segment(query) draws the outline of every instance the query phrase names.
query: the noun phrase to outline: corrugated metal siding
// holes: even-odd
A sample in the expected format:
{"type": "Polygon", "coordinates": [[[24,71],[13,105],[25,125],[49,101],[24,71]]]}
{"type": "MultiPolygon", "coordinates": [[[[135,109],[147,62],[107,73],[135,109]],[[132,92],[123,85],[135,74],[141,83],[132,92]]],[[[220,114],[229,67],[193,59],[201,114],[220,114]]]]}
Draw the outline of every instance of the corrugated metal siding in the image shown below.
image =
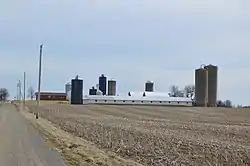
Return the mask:
{"type": "MultiPolygon", "coordinates": [[[[60,94],[62,95],[58,94],[40,94],[40,100],[53,100],[62,101],[66,101],[67,97],[67,95],[65,94],[60,94]]],[[[36,101],[37,99],[37,93],[36,95],[36,101]]]]}

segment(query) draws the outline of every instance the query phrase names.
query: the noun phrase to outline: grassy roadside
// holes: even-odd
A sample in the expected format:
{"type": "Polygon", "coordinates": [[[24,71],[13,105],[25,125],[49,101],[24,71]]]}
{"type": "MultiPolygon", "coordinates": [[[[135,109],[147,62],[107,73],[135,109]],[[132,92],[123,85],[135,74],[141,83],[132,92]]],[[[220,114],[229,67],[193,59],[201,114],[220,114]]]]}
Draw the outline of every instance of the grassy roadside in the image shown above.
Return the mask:
{"type": "Polygon", "coordinates": [[[120,157],[113,153],[106,153],[95,147],[92,143],[80,138],[73,135],[55,127],[52,123],[42,118],[36,119],[34,115],[27,110],[20,109],[20,113],[35,127],[44,134],[47,145],[61,153],[64,158],[69,166],[126,166],[138,166],[141,165],[133,161],[124,159],[120,157]]]}

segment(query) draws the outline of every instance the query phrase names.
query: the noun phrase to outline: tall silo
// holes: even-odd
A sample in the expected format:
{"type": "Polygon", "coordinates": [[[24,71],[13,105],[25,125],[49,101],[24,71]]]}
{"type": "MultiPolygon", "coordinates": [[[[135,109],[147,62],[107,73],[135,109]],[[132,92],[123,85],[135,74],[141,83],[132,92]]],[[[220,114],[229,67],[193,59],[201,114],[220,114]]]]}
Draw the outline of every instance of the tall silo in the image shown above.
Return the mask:
{"type": "Polygon", "coordinates": [[[111,96],[116,96],[116,81],[114,80],[109,80],[108,83],[108,95],[111,96]]]}
{"type": "Polygon", "coordinates": [[[71,91],[71,83],[67,83],[66,85],[65,83],[65,93],[69,93],[67,92],[71,91]]]}
{"type": "Polygon", "coordinates": [[[103,95],[106,95],[107,83],[107,77],[103,76],[105,75],[103,73],[99,78],[99,90],[102,91],[103,95]]]}
{"type": "Polygon", "coordinates": [[[216,107],[217,99],[217,88],[218,72],[218,67],[210,64],[210,65],[205,66],[204,68],[207,69],[208,73],[208,106],[211,107],[216,107]]]}
{"type": "Polygon", "coordinates": [[[77,75],[76,78],[71,80],[71,104],[83,104],[82,100],[83,96],[83,80],[79,79],[77,75]]]}
{"type": "Polygon", "coordinates": [[[154,90],[154,83],[151,81],[147,81],[145,84],[145,91],[148,92],[153,92],[154,90]]]}
{"type": "Polygon", "coordinates": [[[201,107],[207,106],[208,96],[208,73],[206,69],[204,68],[200,68],[195,70],[195,105],[198,106],[203,106],[201,107]]]}

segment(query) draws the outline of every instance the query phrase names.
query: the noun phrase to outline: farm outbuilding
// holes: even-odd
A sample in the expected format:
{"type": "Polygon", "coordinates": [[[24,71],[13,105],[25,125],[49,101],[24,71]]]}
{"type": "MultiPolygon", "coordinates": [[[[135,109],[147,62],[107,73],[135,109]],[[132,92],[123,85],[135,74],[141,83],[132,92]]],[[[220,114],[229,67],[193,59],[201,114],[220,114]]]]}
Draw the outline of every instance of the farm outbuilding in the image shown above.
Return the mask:
{"type": "MultiPolygon", "coordinates": [[[[167,93],[146,92],[129,92],[130,96],[128,95],[111,96],[97,95],[84,95],[82,101],[84,102],[81,104],[97,104],[118,105],[153,105],[172,106],[192,106],[194,101],[190,98],[182,97],[169,97],[169,94],[167,93]]],[[[69,92],[67,98],[70,102],[71,98],[71,94],[69,92]]]]}
{"type": "MultiPolygon", "coordinates": [[[[40,100],[51,100],[62,101],[66,101],[67,99],[67,93],[50,92],[40,92],[40,100]]],[[[35,93],[36,99],[37,100],[38,98],[38,94],[37,92],[35,93]]]]}

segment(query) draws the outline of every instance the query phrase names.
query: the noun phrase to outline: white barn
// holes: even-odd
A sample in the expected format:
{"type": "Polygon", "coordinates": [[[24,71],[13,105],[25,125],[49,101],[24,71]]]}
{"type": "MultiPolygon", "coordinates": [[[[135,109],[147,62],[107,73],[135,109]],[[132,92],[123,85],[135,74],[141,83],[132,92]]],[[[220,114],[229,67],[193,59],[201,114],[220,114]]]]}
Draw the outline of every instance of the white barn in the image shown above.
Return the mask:
{"type": "MultiPolygon", "coordinates": [[[[130,92],[130,97],[128,94],[126,95],[113,96],[93,95],[85,95],[83,98],[83,104],[99,104],[118,105],[153,105],[172,106],[192,106],[193,102],[191,98],[181,97],[169,97],[169,93],[146,92],[130,92]]],[[[68,99],[70,102],[70,92],[68,92],[68,99]]]]}

